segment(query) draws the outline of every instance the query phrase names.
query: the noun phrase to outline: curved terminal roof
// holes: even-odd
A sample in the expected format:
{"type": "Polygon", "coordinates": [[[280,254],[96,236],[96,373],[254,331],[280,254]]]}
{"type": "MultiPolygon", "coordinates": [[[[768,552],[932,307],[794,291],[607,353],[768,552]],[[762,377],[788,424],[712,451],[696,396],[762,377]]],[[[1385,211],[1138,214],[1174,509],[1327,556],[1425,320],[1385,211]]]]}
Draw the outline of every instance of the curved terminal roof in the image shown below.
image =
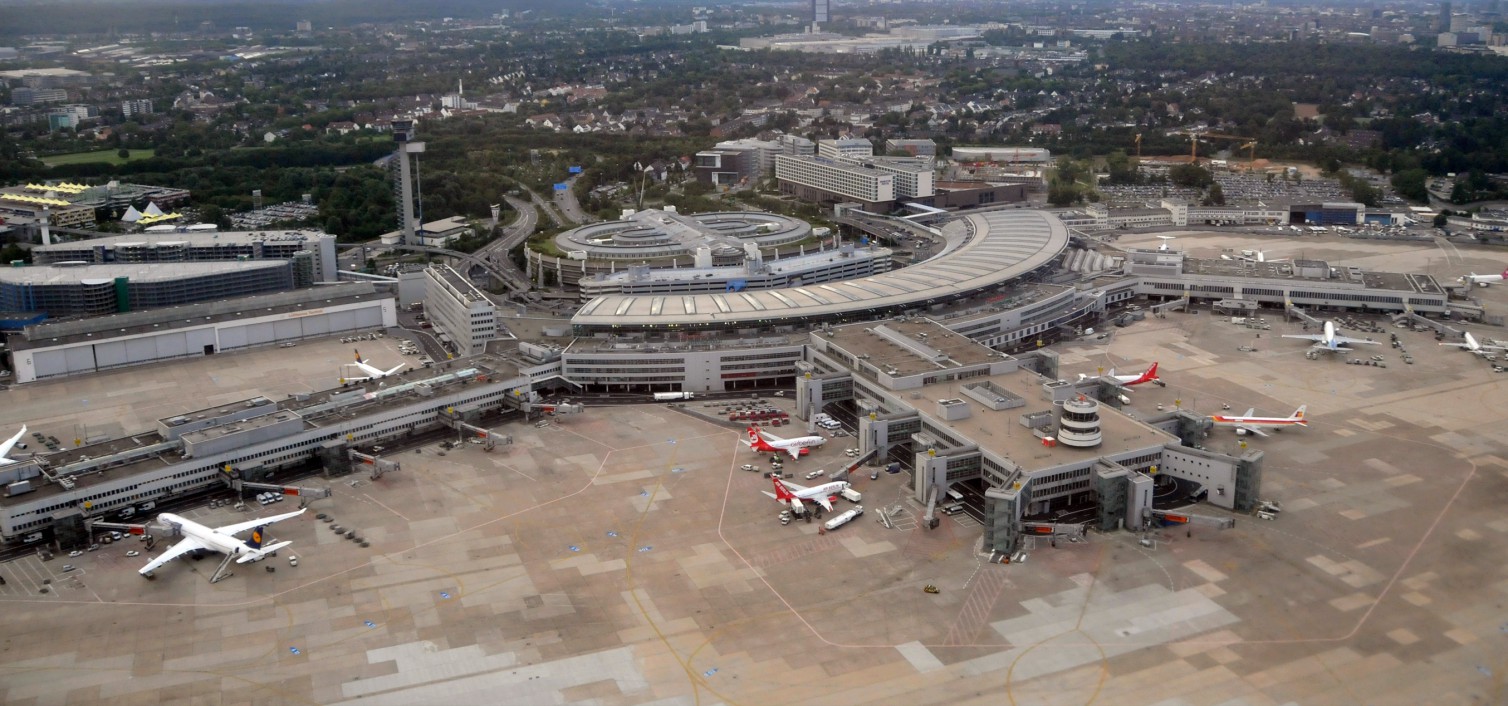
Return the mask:
{"type": "Polygon", "coordinates": [[[949,222],[944,231],[965,238],[960,247],[920,264],[871,277],[784,289],[692,295],[614,295],[592,298],[572,319],[573,327],[590,330],[628,329],[730,328],[788,322],[841,319],[853,315],[870,316],[873,311],[901,310],[931,303],[958,299],[1003,285],[1052,261],[1068,246],[1068,229],[1053,215],[1040,211],[1012,210],[975,214],[949,222]]]}

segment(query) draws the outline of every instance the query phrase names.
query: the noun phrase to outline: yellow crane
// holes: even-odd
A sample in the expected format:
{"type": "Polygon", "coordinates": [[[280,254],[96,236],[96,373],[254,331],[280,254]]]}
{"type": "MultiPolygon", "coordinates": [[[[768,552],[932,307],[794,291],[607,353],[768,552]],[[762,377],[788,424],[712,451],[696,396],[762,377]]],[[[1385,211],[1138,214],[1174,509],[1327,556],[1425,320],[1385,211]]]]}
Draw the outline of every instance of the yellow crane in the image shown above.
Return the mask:
{"type": "Polygon", "coordinates": [[[1188,132],[1191,143],[1191,163],[1197,166],[1198,162],[1198,155],[1197,150],[1199,139],[1213,139],[1235,140],[1244,143],[1237,149],[1249,149],[1249,161],[1254,158],[1254,149],[1257,143],[1252,138],[1248,137],[1209,132],[1200,133],[1188,132]]]}
{"type": "Polygon", "coordinates": [[[1135,155],[1139,163],[1141,154],[1142,133],[1136,133],[1134,142],[1135,144],[1135,155]]]}

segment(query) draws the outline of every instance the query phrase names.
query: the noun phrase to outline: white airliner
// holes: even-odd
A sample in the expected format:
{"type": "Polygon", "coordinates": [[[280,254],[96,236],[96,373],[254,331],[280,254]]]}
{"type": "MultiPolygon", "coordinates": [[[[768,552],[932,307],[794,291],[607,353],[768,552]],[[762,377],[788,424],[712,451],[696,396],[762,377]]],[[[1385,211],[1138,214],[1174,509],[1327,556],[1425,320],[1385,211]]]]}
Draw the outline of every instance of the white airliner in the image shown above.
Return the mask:
{"type": "Polygon", "coordinates": [[[1167,236],[1160,235],[1155,236],[1162,241],[1157,250],[1160,251],[1170,251],[1169,241],[1177,238],[1175,236],[1167,236]]]}
{"type": "MultiPolygon", "coordinates": [[[[1148,382],[1152,382],[1161,386],[1166,386],[1157,374],[1158,363],[1154,362],[1144,373],[1129,375],[1117,375],[1115,369],[1111,369],[1109,374],[1101,377],[1115,380],[1123,386],[1130,387],[1148,382]]],[[[1083,380],[1088,379],[1088,375],[1080,374],[1079,379],[1083,380]]]]}
{"type": "Polygon", "coordinates": [[[845,481],[836,481],[809,488],[794,484],[787,484],[777,477],[772,476],[775,492],[761,491],[768,496],[781,502],[790,504],[793,510],[800,512],[803,500],[815,502],[828,511],[832,511],[832,501],[851,485],[845,481]]]}
{"type": "Polygon", "coordinates": [[[1503,273],[1495,275],[1477,275],[1472,273],[1458,279],[1463,285],[1477,285],[1482,287],[1486,287],[1490,284],[1503,282],[1508,276],[1508,269],[1505,269],[1503,273]]]}
{"type": "Polygon", "coordinates": [[[151,560],[138,573],[151,579],[153,571],[175,558],[197,550],[222,553],[242,564],[260,559],[269,554],[289,545],[291,540],[263,546],[263,532],[268,525],[303,514],[305,509],[266,518],[261,518],[216,528],[212,528],[171,513],[161,513],[157,519],[158,525],[177,526],[184,537],[161,555],[151,560]],[[248,529],[253,530],[251,537],[244,541],[234,535],[248,529]]]}
{"type": "Polygon", "coordinates": [[[16,463],[15,460],[5,457],[12,449],[17,444],[27,431],[27,427],[24,424],[22,428],[15,436],[0,444],[0,465],[6,465],[16,463]]]}
{"type": "MultiPolygon", "coordinates": [[[[1466,332],[1464,343],[1441,343],[1440,346],[1458,347],[1480,356],[1484,356],[1493,351],[1504,351],[1508,349],[1502,346],[1489,344],[1490,345],[1483,345],[1474,338],[1471,333],[1466,332]]],[[[1,450],[0,454],[4,454],[1,450]]]]}
{"type": "Polygon", "coordinates": [[[340,382],[343,384],[350,382],[360,382],[370,380],[383,378],[392,375],[405,367],[406,363],[401,363],[397,366],[389,370],[385,371],[369,364],[360,356],[359,350],[355,350],[355,360],[354,365],[366,373],[366,376],[342,377],[340,382]]]}
{"type": "Polygon", "coordinates": [[[1253,433],[1262,436],[1269,436],[1262,428],[1279,429],[1290,426],[1307,426],[1307,421],[1304,417],[1307,405],[1299,407],[1294,414],[1288,417],[1261,417],[1253,416],[1254,408],[1249,409],[1244,415],[1236,416],[1215,415],[1211,418],[1215,425],[1235,427],[1237,434],[1253,433]]]}
{"type": "Polygon", "coordinates": [[[1319,334],[1286,334],[1282,337],[1313,341],[1312,349],[1329,352],[1348,351],[1351,344],[1381,345],[1378,342],[1364,339],[1350,338],[1337,334],[1335,324],[1328,320],[1323,323],[1323,332],[1319,334]]]}
{"type": "Polygon", "coordinates": [[[826,438],[819,436],[808,436],[789,439],[782,439],[761,431],[756,427],[751,426],[746,429],[747,437],[743,442],[758,452],[785,452],[795,459],[808,453],[811,448],[821,446],[826,443],[826,438]]]}

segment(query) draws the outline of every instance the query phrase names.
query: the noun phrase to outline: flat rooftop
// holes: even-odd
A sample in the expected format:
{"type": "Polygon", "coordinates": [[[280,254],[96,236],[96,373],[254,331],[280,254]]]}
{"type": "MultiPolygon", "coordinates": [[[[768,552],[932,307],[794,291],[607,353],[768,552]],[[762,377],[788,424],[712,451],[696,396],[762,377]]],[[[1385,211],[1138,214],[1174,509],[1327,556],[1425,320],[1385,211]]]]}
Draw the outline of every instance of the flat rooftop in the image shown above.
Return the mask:
{"type": "Polygon", "coordinates": [[[1009,373],[925,385],[919,392],[924,399],[908,399],[909,403],[933,425],[955,431],[980,447],[1012,460],[1027,471],[1090,459],[1145,447],[1179,443],[1177,437],[1129,417],[1106,405],[1100,405],[1101,445],[1090,448],[1076,448],[1063,445],[1045,446],[1033,431],[1019,424],[1021,415],[1034,412],[1054,410],[1054,405],[1046,398],[1042,385],[1051,381],[1025,370],[1009,373]],[[963,393],[964,387],[987,381],[1026,400],[1026,406],[997,411],[989,409],[963,393]],[[937,400],[960,399],[967,403],[972,413],[970,417],[955,421],[946,421],[937,414],[937,400]]]}
{"type": "MultiPolygon", "coordinates": [[[[703,279],[719,280],[738,279],[752,276],[747,267],[742,265],[700,268],[694,267],[671,268],[627,269],[601,276],[594,280],[599,282],[660,281],[682,282],[703,279]]],[[[800,255],[762,261],[764,268],[756,275],[773,275],[794,274],[846,260],[889,258],[892,254],[891,249],[883,247],[855,247],[848,254],[834,248],[800,255]]]]}
{"type": "Polygon", "coordinates": [[[257,260],[251,261],[146,263],[132,264],[94,264],[74,266],[47,265],[0,268],[0,283],[37,286],[80,284],[105,284],[119,278],[125,278],[137,282],[163,282],[192,277],[202,277],[261,270],[287,269],[289,262],[280,260],[257,260]]]}
{"type": "Polygon", "coordinates": [[[35,246],[32,251],[40,253],[68,252],[99,247],[138,247],[190,245],[195,246],[236,245],[260,242],[304,242],[317,240],[328,235],[322,231],[312,230],[255,230],[251,231],[182,231],[120,235],[35,246]]]}
{"type": "Polygon", "coordinates": [[[907,321],[886,321],[875,323],[861,323],[832,328],[836,335],[827,337],[830,344],[882,370],[896,370],[895,376],[908,376],[966,366],[999,362],[1000,354],[962,335],[952,332],[932,320],[918,318],[907,321]]]}
{"type": "MultiPolygon", "coordinates": [[[[1339,284],[1357,284],[1346,276],[1347,268],[1343,266],[1337,267],[1338,276],[1324,277],[1308,277],[1298,274],[1295,265],[1301,263],[1273,262],[1247,262],[1216,259],[1184,258],[1184,272],[1188,274],[1259,279],[1278,279],[1309,282],[1339,284]]],[[[1430,275],[1363,271],[1361,283],[1368,288],[1409,292],[1444,293],[1430,275]]]]}

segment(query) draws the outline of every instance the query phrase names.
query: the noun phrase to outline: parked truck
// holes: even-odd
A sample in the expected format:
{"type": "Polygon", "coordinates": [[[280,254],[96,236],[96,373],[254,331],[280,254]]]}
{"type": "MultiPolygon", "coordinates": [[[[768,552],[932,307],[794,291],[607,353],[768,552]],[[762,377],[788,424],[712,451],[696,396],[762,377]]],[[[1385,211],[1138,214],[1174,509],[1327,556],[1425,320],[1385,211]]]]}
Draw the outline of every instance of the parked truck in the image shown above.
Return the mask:
{"type": "Polygon", "coordinates": [[[842,497],[852,502],[857,503],[861,502],[862,496],[860,492],[855,490],[851,488],[844,488],[841,492],[842,497]]]}
{"type": "Polygon", "coordinates": [[[661,393],[654,393],[654,401],[664,401],[685,400],[693,398],[693,392],[665,392],[661,393]]]}
{"type": "Polygon", "coordinates": [[[854,519],[863,514],[863,510],[862,506],[855,506],[855,507],[841,514],[825,523],[825,527],[829,532],[850,522],[854,519]]]}

